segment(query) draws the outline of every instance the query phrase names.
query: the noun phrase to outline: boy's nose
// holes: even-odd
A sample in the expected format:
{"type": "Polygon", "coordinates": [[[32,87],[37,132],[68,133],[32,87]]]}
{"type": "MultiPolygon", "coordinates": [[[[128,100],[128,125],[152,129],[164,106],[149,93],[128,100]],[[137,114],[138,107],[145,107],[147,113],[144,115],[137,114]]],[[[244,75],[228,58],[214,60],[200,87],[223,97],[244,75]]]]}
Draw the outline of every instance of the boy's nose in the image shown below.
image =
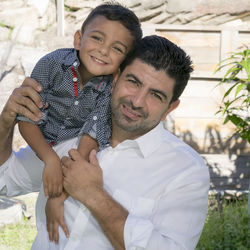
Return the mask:
{"type": "Polygon", "coordinates": [[[102,55],[106,56],[107,55],[109,50],[108,46],[104,45],[102,45],[101,47],[100,45],[99,51],[102,55]]]}

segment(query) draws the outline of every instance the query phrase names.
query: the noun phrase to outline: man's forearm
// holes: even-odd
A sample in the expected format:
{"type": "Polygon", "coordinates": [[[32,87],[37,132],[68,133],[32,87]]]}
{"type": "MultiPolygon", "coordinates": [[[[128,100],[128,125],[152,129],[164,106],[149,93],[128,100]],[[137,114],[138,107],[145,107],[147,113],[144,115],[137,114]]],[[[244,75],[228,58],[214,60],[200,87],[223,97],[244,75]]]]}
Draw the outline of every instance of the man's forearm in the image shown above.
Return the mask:
{"type": "Polygon", "coordinates": [[[129,212],[118,203],[103,189],[95,191],[93,195],[90,195],[88,199],[84,199],[84,203],[86,207],[90,210],[92,214],[98,222],[106,236],[107,236],[114,248],[117,250],[125,249],[124,238],[124,228],[126,220],[129,212]]]}
{"type": "Polygon", "coordinates": [[[5,121],[3,113],[1,114],[0,115],[0,165],[1,165],[8,159],[11,154],[12,150],[12,146],[13,134],[15,124],[14,120],[12,124],[5,121]]]}

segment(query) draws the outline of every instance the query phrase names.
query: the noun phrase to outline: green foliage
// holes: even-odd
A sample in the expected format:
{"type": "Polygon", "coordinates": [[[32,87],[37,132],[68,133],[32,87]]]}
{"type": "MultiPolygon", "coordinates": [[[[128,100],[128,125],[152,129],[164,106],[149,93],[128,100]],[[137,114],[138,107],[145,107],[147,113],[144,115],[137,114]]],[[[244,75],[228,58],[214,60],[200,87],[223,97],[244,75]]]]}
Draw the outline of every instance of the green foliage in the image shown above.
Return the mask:
{"type": "Polygon", "coordinates": [[[232,84],[226,92],[223,97],[221,106],[217,113],[221,113],[224,118],[224,124],[230,121],[235,127],[235,131],[241,136],[241,138],[250,142],[250,119],[249,115],[250,95],[250,49],[245,46],[241,52],[232,53],[231,56],[221,61],[218,65],[215,72],[217,72],[222,69],[226,68],[227,70],[222,80],[218,85],[220,85],[223,83],[230,83],[232,84]]]}
{"type": "Polygon", "coordinates": [[[217,209],[209,208],[207,217],[203,231],[201,237],[197,246],[196,250],[231,250],[235,249],[240,250],[246,250],[250,249],[250,229],[248,225],[248,221],[250,218],[247,217],[247,198],[242,201],[238,201],[227,204],[224,201],[222,214],[221,216],[217,209]]]}

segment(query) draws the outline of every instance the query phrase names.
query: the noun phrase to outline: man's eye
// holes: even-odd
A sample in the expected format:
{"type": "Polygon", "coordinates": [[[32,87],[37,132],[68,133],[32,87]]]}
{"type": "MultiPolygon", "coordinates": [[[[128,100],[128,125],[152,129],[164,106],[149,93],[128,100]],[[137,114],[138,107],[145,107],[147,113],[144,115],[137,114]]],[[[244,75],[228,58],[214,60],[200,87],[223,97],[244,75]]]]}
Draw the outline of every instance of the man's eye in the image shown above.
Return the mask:
{"type": "Polygon", "coordinates": [[[160,97],[162,96],[154,92],[152,92],[152,96],[155,98],[160,99],[158,100],[163,101],[162,97],[160,97]]]}
{"type": "Polygon", "coordinates": [[[139,84],[136,80],[132,79],[128,79],[128,82],[135,86],[139,86],[139,84]]]}

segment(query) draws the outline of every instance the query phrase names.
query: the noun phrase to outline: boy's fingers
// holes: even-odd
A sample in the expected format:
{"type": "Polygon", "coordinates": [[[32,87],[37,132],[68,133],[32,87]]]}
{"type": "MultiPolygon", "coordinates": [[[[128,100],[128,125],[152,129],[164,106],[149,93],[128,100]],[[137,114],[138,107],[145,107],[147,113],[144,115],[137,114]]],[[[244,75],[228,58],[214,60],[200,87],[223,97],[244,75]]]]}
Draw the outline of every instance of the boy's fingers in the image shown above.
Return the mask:
{"type": "Polygon", "coordinates": [[[64,232],[66,237],[68,238],[69,236],[69,231],[67,225],[66,225],[64,217],[63,217],[60,223],[60,225],[62,228],[64,232]]]}
{"type": "Polygon", "coordinates": [[[53,240],[54,240],[57,245],[59,240],[58,226],[60,226],[56,223],[54,223],[53,226],[54,226],[53,229],[53,240]]]}

